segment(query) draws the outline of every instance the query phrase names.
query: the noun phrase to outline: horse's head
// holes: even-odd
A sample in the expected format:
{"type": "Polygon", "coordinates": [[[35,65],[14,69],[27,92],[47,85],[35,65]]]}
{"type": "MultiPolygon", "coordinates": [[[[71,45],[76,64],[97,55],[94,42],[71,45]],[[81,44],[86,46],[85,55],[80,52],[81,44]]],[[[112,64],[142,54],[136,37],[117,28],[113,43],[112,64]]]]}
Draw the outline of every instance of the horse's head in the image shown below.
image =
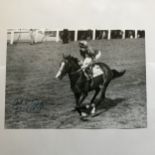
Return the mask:
{"type": "Polygon", "coordinates": [[[61,79],[67,74],[71,73],[75,71],[80,68],[79,64],[78,63],[78,59],[70,55],[66,56],[63,55],[63,58],[60,64],[60,66],[58,71],[55,77],[61,79]]]}

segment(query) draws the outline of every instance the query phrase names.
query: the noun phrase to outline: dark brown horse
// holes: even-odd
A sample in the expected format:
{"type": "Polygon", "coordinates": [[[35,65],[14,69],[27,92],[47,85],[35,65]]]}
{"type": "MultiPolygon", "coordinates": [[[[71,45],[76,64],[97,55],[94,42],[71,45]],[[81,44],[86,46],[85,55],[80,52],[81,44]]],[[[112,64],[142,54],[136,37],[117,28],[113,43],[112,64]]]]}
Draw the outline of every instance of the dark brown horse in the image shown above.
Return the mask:
{"type": "Polygon", "coordinates": [[[107,87],[112,79],[114,79],[123,75],[124,75],[125,71],[125,70],[119,72],[119,71],[113,69],[111,70],[108,65],[98,62],[94,63],[92,67],[96,65],[100,67],[103,72],[104,73],[90,80],[87,79],[84,73],[80,68],[79,61],[78,59],[74,57],[69,55],[70,56],[63,56],[63,58],[61,62],[60,67],[56,75],[56,78],[62,79],[66,74],[68,74],[70,81],[71,90],[73,91],[75,97],[76,103],[76,110],[83,116],[85,116],[89,113],[83,112],[80,108],[84,106],[82,104],[85,99],[90,91],[94,90],[95,91],[94,95],[91,100],[90,104],[86,106],[90,111],[91,114],[95,114],[95,112],[97,104],[94,103],[94,101],[99,92],[101,93],[99,99],[98,103],[105,99],[105,94],[107,87]]]}

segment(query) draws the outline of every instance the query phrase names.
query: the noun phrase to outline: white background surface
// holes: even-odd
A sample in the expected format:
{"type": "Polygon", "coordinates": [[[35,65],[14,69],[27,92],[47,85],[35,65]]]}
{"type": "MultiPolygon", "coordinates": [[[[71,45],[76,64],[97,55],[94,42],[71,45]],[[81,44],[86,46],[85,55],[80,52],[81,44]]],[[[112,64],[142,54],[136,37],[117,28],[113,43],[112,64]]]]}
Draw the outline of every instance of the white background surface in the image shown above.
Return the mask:
{"type": "Polygon", "coordinates": [[[155,92],[155,34],[155,2],[152,0],[54,0],[0,0],[0,155],[155,155],[155,92]],[[125,28],[142,29],[146,29],[146,45],[147,79],[147,93],[148,125],[147,129],[131,129],[122,130],[118,129],[82,130],[73,129],[63,130],[42,130],[4,130],[4,123],[5,93],[5,75],[6,53],[6,28],[51,28],[55,29],[60,28],[104,28],[114,29],[118,28],[120,29],[125,28]]]}

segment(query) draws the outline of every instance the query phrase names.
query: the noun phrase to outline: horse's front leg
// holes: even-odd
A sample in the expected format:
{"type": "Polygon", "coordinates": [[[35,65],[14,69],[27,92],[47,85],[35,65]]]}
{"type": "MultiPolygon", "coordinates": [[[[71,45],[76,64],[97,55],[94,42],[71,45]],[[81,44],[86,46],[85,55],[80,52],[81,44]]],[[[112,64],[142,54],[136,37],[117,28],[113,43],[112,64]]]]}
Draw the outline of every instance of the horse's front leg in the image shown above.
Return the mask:
{"type": "Polygon", "coordinates": [[[87,117],[87,113],[82,111],[81,108],[83,106],[81,106],[83,102],[88,95],[88,93],[84,93],[83,95],[82,93],[82,96],[79,102],[79,106],[78,111],[82,117],[87,117]]]}
{"type": "Polygon", "coordinates": [[[85,94],[76,93],[74,94],[76,102],[76,106],[74,110],[75,111],[79,111],[77,112],[81,115],[79,116],[86,117],[87,115],[87,114],[81,111],[81,105],[84,100],[87,96],[88,94],[85,93],[85,94]]]}
{"type": "Polygon", "coordinates": [[[80,93],[74,93],[76,104],[76,106],[74,110],[76,111],[79,106],[79,103],[81,95],[80,93]]]}
{"type": "Polygon", "coordinates": [[[81,106],[83,102],[88,95],[88,93],[84,93],[82,96],[82,97],[79,102],[79,106],[81,106]]]}

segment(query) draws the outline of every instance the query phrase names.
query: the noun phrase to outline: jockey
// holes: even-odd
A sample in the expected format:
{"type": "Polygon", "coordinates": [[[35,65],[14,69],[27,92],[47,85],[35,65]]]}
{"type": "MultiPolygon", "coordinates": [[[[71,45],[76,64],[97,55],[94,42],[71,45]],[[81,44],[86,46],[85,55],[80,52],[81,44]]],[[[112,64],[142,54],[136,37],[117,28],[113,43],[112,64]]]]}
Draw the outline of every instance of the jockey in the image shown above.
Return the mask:
{"type": "Polygon", "coordinates": [[[86,41],[80,41],[79,44],[80,50],[80,54],[84,60],[83,60],[81,68],[84,72],[85,75],[88,80],[90,79],[90,71],[91,73],[92,75],[91,67],[90,67],[95,61],[96,60],[100,58],[101,56],[101,51],[93,49],[91,46],[88,46],[88,42],[86,41]]]}

